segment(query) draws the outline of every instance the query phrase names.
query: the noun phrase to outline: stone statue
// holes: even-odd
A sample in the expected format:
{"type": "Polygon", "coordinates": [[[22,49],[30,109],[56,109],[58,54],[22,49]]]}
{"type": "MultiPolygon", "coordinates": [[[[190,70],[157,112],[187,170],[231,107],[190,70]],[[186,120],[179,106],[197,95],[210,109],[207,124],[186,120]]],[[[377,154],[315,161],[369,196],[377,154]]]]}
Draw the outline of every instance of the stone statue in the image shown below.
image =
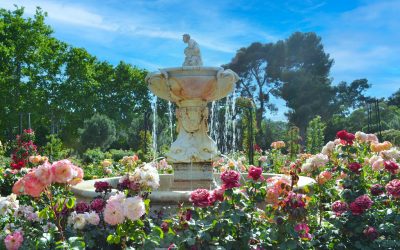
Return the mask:
{"type": "Polygon", "coordinates": [[[191,39],[189,34],[184,34],[183,37],[183,42],[188,44],[184,51],[185,56],[185,60],[183,64],[183,66],[201,66],[203,65],[201,55],[200,49],[198,44],[195,40],[191,39]]]}

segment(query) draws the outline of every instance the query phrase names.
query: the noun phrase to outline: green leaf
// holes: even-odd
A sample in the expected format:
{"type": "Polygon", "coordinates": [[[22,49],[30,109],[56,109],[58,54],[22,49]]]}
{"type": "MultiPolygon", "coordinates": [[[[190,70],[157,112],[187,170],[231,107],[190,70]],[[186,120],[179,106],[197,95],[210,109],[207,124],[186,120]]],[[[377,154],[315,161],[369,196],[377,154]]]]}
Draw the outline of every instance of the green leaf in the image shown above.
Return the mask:
{"type": "Polygon", "coordinates": [[[76,198],[74,197],[70,197],[67,201],[66,206],[68,207],[66,208],[72,209],[75,205],[76,198]]]}
{"type": "Polygon", "coordinates": [[[164,237],[164,233],[160,227],[156,226],[153,227],[153,231],[159,238],[163,239],[164,237]]]}

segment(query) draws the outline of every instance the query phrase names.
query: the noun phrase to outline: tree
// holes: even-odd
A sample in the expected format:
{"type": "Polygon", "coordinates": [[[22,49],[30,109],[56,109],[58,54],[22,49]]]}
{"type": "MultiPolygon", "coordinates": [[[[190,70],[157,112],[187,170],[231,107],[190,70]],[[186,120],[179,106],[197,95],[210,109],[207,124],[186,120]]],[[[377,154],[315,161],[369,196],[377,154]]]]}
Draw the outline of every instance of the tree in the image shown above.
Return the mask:
{"type": "Polygon", "coordinates": [[[399,89],[388,98],[388,105],[392,105],[395,106],[400,107],[400,89],[399,89]]]}
{"type": "Polygon", "coordinates": [[[52,97],[54,97],[54,86],[60,83],[60,74],[63,62],[62,56],[67,46],[63,43],[52,37],[52,31],[50,27],[44,23],[46,14],[39,8],[36,9],[36,13],[33,17],[23,18],[24,8],[17,8],[13,11],[0,9],[0,94],[2,97],[0,101],[0,117],[8,117],[0,120],[0,130],[10,137],[15,130],[18,119],[18,113],[22,112],[31,114],[33,124],[39,124],[48,125],[50,121],[46,117],[52,106],[52,97]]]}
{"type": "Polygon", "coordinates": [[[280,89],[280,95],[287,103],[287,105],[290,109],[287,114],[289,121],[299,127],[300,134],[303,138],[305,134],[305,129],[309,121],[318,114],[324,119],[328,118],[333,112],[332,102],[335,96],[335,92],[331,85],[331,81],[328,76],[333,62],[329,55],[325,52],[320,38],[314,32],[306,33],[296,32],[283,42],[285,49],[285,60],[283,65],[280,69],[280,73],[278,77],[283,83],[280,89]]]}
{"type": "Polygon", "coordinates": [[[83,149],[94,148],[99,147],[103,150],[107,149],[116,139],[116,130],[114,121],[104,115],[96,114],[88,120],[85,120],[83,129],[79,129],[80,135],[80,141],[83,149]]]}
{"type": "Polygon", "coordinates": [[[365,104],[368,98],[363,94],[371,85],[369,84],[367,79],[358,79],[349,84],[344,81],[340,82],[337,86],[334,86],[334,90],[336,94],[334,101],[336,105],[336,113],[343,113],[348,114],[350,109],[354,109],[360,107],[365,104]]]}
{"type": "Polygon", "coordinates": [[[266,146],[263,140],[262,120],[266,109],[274,111],[277,109],[270,101],[270,97],[277,94],[277,90],[280,85],[280,81],[277,81],[275,76],[281,60],[282,60],[280,52],[283,48],[279,42],[276,46],[272,43],[264,44],[256,42],[251,44],[249,47],[238,50],[235,56],[230,63],[224,66],[225,68],[229,68],[236,72],[241,77],[237,84],[237,89],[243,97],[252,97],[256,105],[256,123],[257,139],[256,143],[265,148],[266,146]]]}

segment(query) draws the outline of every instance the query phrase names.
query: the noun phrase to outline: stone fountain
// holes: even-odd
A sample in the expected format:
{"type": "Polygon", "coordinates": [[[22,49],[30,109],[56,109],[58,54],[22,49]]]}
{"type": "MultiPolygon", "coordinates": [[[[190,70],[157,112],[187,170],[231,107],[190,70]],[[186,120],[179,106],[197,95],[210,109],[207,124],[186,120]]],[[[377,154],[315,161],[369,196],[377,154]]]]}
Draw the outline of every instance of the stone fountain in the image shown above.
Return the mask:
{"type": "Polygon", "coordinates": [[[161,98],[175,103],[177,107],[176,112],[177,126],[178,134],[177,139],[173,142],[167,155],[167,161],[173,165],[174,169],[174,183],[172,187],[173,190],[192,190],[198,188],[209,188],[213,186],[213,178],[212,161],[216,159],[219,155],[216,144],[208,135],[208,103],[225,97],[234,90],[234,85],[239,78],[236,73],[231,70],[218,67],[203,67],[199,48],[196,42],[188,35],[184,35],[184,42],[188,43],[188,46],[185,50],[186,57],[182,67],[178,67],[161,69],[157,72],[151,73],[147,76],[146,81],[150,90],[157,96],[161,98]]]}
{"type": "MultiPolygon", "coordinates": [[[[174,175],[160,175],[160,188],[149,196],[152,206],[156,207],[176,204],[188,201],[191,191],[198,188],[212,189],[218,184],[219,174],[213,173],[212,161],[220,156],[216,144],[208,135],[208,103],[225,97],[233,91],[235,84],[239,79],[238,75],[231,70],[218,67],[203,67],[199,45],[186,33],[183,37],[183,41],[188,44],[185,50],[185,61],[181,67],[164,68],[150,74],[145,78],[149,89],[158,97],[175,103],[177,107],[176,114],[178,135],[177,139],[173,142],[167,155],[167,161],[173,165],[174,175]]],[[[89,200],[98,195],[94,191],[93,185],[96,180],[90,180],[73,187],[73,191],[79,199],[89,200]]],[[[315,180],[305,177],[300,177],[298,188],[313,184],[315,180]]],[[[107,181],[116,186],[120,177],[101,179],[107,181]]],[[[265,174],[264,177],[271,177],[277,174],[265,174]]]]}

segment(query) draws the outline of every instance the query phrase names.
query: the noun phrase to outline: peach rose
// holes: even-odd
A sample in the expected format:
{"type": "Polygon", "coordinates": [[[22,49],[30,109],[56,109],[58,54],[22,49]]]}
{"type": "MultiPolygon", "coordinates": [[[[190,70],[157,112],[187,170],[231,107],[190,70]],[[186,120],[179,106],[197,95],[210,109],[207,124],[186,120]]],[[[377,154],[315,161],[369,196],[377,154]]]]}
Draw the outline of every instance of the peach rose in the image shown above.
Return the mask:
{"type": "Polygon", "coordinates": [[[24,182],[22,178],[20,179],[16,182],[14,184],[12,190],[13,193],[17,195],[20,195],[24,194],[25,187],[24,186],[24,182]]]}
{"type": "Polygon", "coordinates": [[[52,170],[54,177],[54,182],[61,183],[66,183],[70,181],[74,178],[74,171],[73,167],[74,165],[68,160],[59,160],[61,161],[54,162],[52,166],[52,170]]]}
{"type": "Polygon", "coordinates": [[[39,197],[45,187],[41,181],[37,178],[36,177],[34,172],[31,172],[29,173],[23,177],[24,187],[24,193],[33,197],[39,197]]]}
{"type": "Polygon", "coordinates": [[[379,159],[375,160],[372,165],[372,169],[375,171],[378,171],[384,169],[384,159],[383,159],[379,157],[379,159]]]}
{"type": "Polygon", "coordinates": [[[332,178],[332,173],[329,171],[324,171],[320,173],[318,177],[318,182],[321,186],[322,185],[328,181],[332,178]]]}

